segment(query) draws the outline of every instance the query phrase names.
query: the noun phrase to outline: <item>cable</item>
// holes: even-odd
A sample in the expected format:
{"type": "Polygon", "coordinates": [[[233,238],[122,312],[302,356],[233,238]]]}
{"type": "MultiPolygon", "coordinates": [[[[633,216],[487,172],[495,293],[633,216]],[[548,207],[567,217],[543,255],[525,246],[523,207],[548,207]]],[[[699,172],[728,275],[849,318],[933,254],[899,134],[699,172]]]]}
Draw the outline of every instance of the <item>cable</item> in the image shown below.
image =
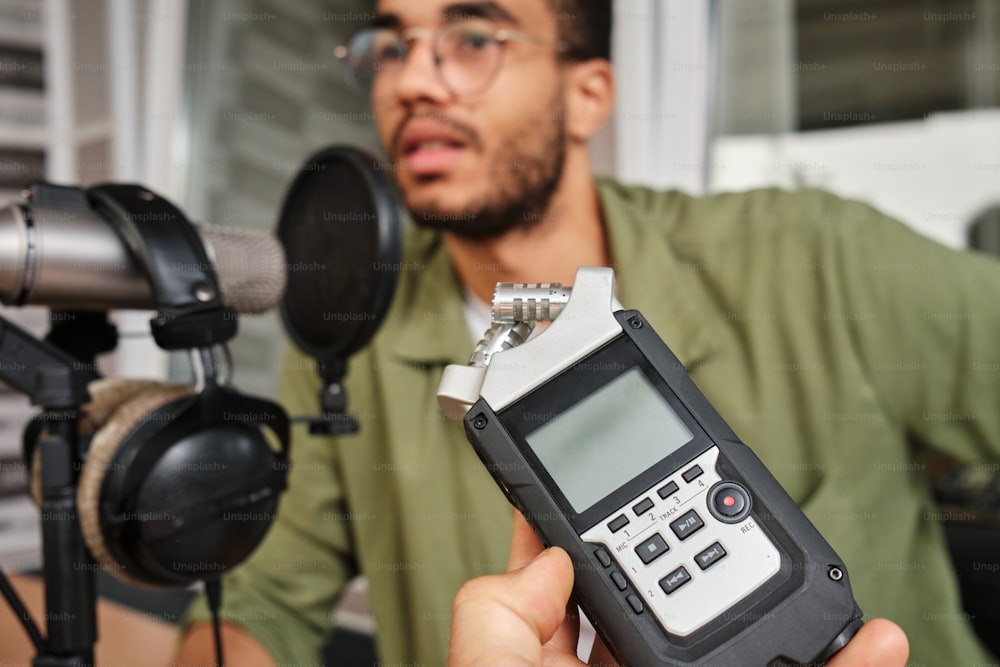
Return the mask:
{"type": "Polygon", "coordinates": [[[200,378],[200,382],[206,386],[210,384],[225,386],[230,384],[234,368],[231,353],[227,345],[223,344],[220,346],[224,362],[221,367],[222,372],[220,375],[220,364],[212,348],[199,348],[191,350],[192,362],[196,374],[196,378],[200,378]]]}
{"type": "Polygon", "coordinates": [[[0,568],[0,591],[13,612],[17,616],[33,644],[37,654],[41,655],[47,652],[45,641],[38,628],[19,596],[10,583],[5,573],[0,568]]]}
{"type": "Polygon", "coordinates": [[[205,580],[205,585],[208,603],[211,612],[216,654],[216,667],[223,667],[224,664],[221,625],[220,619],[221,597],[221,581],[217,578],[205,580]]]}
{"type": "Polygon", "coordinates": [[[235,368],[231,352],[227,344],[222,342],[220,345],[224,363],[223,369],[225,372],[221,384],[226,386],[231,385],[235,368]]]}

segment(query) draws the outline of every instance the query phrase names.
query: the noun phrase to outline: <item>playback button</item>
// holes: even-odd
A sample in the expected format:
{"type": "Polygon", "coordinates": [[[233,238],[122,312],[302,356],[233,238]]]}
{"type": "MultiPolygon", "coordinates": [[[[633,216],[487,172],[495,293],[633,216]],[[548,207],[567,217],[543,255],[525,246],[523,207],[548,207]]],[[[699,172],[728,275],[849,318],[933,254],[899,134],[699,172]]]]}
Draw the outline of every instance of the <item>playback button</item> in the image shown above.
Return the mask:
{"type": "Polygon", "coordinates": [[[737,523],[743,520],[749,515],[751,508],[751,498],[748,491],[742,486],[733,482],[720,482],[712,487],[708,495],[708,508],[714,517],[726,523],[737,523]]]}
{"type": "Polygon", "coordinates": [[[635,552],[644,564],[649,564],[667,552],[669,548],[662,536],[658,532],[651,537],[643,542],[635,548],[635,552]]]}
{"type": "Polygon", "coordinates": [[[687,512],[670,524],[670,528],[679,539],[683,541],[699,530],[704,527],[704,523],[696,511],[692,509],[687,512]]]}
{"type": "Polygon", "coordinates": [[[716,542],[695,556],[695,560],[701,570],[706,570],[728,554],[719,542],[716,542]]]}
{"type": "Polygon", "coordinates": [[[678,589],[690,581],[691,577],[687,570],[682,566],[673,571],[659,581],[660,588],[668,595],[672,594],[678,589]]]}

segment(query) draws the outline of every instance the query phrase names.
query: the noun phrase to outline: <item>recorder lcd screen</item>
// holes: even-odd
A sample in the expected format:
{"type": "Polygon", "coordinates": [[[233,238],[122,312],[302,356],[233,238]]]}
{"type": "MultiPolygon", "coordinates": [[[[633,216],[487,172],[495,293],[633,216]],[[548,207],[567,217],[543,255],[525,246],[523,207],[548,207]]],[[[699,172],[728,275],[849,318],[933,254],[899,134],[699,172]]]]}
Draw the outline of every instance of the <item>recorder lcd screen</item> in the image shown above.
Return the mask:
{"type": "Polygon", "coordinates": [[[693,434],[638,368],[633,368],[534,431],[525,439],[576,512],[581,513],[693,439],[693,434]]]}

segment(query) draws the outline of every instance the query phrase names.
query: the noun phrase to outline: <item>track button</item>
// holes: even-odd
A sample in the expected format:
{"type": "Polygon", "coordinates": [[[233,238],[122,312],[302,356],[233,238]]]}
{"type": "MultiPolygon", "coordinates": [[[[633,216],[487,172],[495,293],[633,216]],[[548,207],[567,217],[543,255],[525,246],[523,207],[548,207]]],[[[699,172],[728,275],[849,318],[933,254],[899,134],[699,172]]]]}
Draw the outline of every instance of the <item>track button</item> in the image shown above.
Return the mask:
{"type": "Polygon", "coordinates": [[[670,496],[678,492],[679,488],[675,482],[671,481],[662,487],[658,489],[657,493],[661,499],[665,499],[670,496]]]}
{"type": "Polygon", "coordinates": [[[685,471],[682,476],[685,481],[689,483],[703,474],[703,471],[701,467],[696,465],[691,468],[685,471]]]}
{"type": "Polygon", "coordinates": [[[653,501],[646,497],[644,500],[638,503],[632,507],[634,513],[638,516],[640,516],[654,507],[653,501]]]}
{"type": "Polygon", "coordinates": [[[628,517],[622,514],[617,517],[608,523],[607,526],[612,533],[616,533],[630,523],[628,517]]]}

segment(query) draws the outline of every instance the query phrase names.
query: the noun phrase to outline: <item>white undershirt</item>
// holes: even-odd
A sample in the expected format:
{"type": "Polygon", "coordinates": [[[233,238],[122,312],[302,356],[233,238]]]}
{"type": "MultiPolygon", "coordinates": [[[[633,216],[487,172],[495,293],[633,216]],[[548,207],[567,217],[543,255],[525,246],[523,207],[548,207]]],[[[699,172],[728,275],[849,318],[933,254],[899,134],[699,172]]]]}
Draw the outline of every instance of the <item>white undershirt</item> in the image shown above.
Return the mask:
{"type": "Polygon", "coordinates": [[[492,322],[492,306],[483,301],[466,288],[465,290],[464,311],[465,318],[470,331],[472,339],[477,342],[483,337],[486,331],[490,329],[492,322]]]}

